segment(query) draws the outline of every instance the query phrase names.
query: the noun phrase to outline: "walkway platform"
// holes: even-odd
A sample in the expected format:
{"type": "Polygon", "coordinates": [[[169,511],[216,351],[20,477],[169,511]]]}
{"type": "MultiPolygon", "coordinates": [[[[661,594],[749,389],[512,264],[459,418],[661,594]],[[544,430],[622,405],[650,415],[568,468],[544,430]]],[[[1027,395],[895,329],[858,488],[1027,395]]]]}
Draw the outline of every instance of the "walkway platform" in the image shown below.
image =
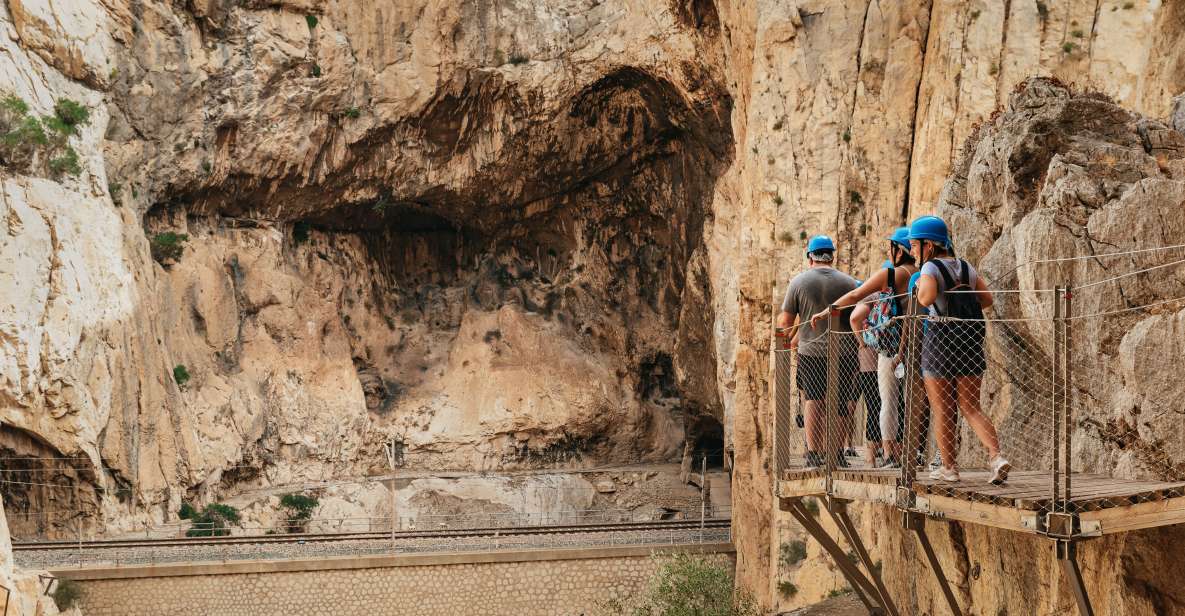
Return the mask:
{"type": "MultiPolygon", "coordinates": [[[[1044,529],[1042,518],[1051,511],[1052,474],[1048,471],[1013,471],[1005,485],[991,485],[987,470],[968,470],[961,473],[962,482],[954,483],[931,480],[923,473],[914,480],[912,509],[933,518],[968,522],[1016,531],[1038,533],[1044,529]]],[[[1074,536],[1085,538],[1160,526],[1185,523],[1185,482],[1165,482],[1118,479],[1101,475],[1074,473],[1071,478],[1073,489],[1069,510],[1078,512],[1079,523],[1074,536]]],[[[831,497],[852,501],[875,502],[894,506],[902,503],[903,493],[896,487],[902,472],[898,469],[847,468],[833,472],[831,497]]],[[[778,486],[778,496],[783,499],[826,495],[826,481],[823,470],[787,470],[778,486]]]]}

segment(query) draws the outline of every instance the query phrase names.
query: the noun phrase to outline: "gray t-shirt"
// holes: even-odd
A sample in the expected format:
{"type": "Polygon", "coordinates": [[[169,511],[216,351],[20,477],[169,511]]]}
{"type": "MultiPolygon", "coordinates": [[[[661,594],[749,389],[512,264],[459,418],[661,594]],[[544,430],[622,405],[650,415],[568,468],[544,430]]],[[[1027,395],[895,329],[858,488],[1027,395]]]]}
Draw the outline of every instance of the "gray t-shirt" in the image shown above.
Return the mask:
{"type": "MultiPolygon", "coordinates": [[[[788,286],[781,310],[796,316],[799,323],[803,323],[798,333],[798,348],[800,354],[809,356],[826,357],[827,349],[823,335],[827,330],[827,324],[821,321],[816,328],[808,324],[811,316],[829,307],[834,301],[858,287],[857,281],[850,276],[829,267],[813,267],[794,277],[788,286]]],[[[855,354],[857,348],[854,336],[844,336],[840,348],[842,354],[855,354]]],[[[839,331],[851,332],[849,318],[851,309],[844,311],[839,320],[839,331]]]]}
{"type": "MultiPolygon", "coordinates": [[[[948,301],[945,292],[947,288],[943,277],[934,261],[927,261],[920,270],[921,275],[927,275],[933,277],[937,284],[938,294],[933,305],[929,307],[930,314],[936,316],[947,313],[948,301]]],[[[941,258],[943,265],[956,285],[960,283],[963,273],[963,261],[956,258],[941,258]]],[[[974,267],[966,263],[969,273],[968,278],[969,284],[972,289],[976,287],[978,275],[974,267]]]]}

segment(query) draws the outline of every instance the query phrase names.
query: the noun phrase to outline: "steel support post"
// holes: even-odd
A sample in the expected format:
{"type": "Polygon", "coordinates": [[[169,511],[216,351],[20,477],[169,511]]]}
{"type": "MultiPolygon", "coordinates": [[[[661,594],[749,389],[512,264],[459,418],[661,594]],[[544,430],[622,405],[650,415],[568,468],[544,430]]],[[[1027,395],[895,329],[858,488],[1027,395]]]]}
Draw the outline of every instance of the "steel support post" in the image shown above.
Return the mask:
{"type": "Polygon", "coordinates": [[[910,298],[899,355],[905,363],[904,395],[905,399],[904,428],[904,441],[900,458],[901,474],[899,485],[898,507],[905,509],[913,508],[914,502],[912,489],[916,476],[916,459],[919,442],[923,436],[919,434],[920,430],[919,419],[922,412],[923,399],[920,389],[920,376],[918,368],[920,360],[921,336],[921,324],[917,317],[919,308],[915,292],[910,298]]]}
{"type": "Polygon", "coordinates": [[[833,492],[833,474],[842,454],[843,436],[840,431],[844,426],[839,414],[840,405],[839,396],[839,341],[835,332],[840,331],[839,321],[840,315],[839,309],[832,303],[829,312],[826,339],[826,349],[827,357],[826,366],[824,416],[824,454],[826,474],[825,483],[827,495],[833,492]]]}
{"type": "Polygon", "coordinates": [[[1061,486],[1061,453],[1060,440],[1062,432],[1061,426],[1062,412],[1062,372],[1061,363],[1063,359],[1062,349],[1062,298],[1064,289],[1060,286],[1056,286],[1052,295],[1052,320],[1053,350],[1051,356],[1051,383],[1053,394],[1051,398],[1052,407],[1051,412],[1052,423],[1051,490],[1050,494],[1052,511],[1059,511],[1061,500],[1060,490],[1061,486]]]}
{"type": "Polygon", "coordinates": [[[828,511],[834,521],[858,556],[875,586],[881,607],[891,616],[898,616],[898,611],[883,583],[880,572],[874,565],[847,511],[848,501],[840,499],[829,499],[828,511]]]}
{"type": "Polygon", "coordinates": [[[805,508],[800,498],[789,499],[789,511],[802,526],[821,546],[830,555],[849,583],[853,590],[864,604],[871,614],[878,615],[885,614],[884,608],[879,604],[877,588],[864,576],[838,545],[805,508]]]}
{"type": "Polygon", "coordinates": [[[925,528],[925,515],[915,512],[905,512],[903,521],[906,528],[914,531],[951,611],[954,616],[961,616],[962,614],[949,582],[944,575],[944,571],[929,541],[925,528]]]}

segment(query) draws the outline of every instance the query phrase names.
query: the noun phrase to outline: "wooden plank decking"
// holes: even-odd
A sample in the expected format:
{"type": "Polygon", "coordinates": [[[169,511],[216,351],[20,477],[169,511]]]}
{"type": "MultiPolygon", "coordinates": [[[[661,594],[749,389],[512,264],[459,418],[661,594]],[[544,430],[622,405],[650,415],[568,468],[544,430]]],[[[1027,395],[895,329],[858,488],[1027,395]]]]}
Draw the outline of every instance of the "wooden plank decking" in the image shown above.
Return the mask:
{"type": "MultiPolygon", "coordinates": [[[[992,485],[987,470],[961,470],[961,482],[955,483],[930,480],[927,471],[919,472],[914,486],[919,508],[935,516],[1030,532],[1037,531],[1036,518],[1050,509],[1052,479],[1050,471],[1013,471],[1005,485],[992,485]]],[[[1185,522],[1185,482],[1146,481],[1115,478],[1094,474],[1074,473],[1072,477],[1071,510],[1080,514],[1083,535],[1095,535],[1185,522]]],[[[868,502],[895,503],[899,469],[842,468],[833,473],[833,496],[868,502]]],[[[826,484],[825,473],[821,470],[786,471],[777,493],[784,498],[824,494],[826,484]]]]}

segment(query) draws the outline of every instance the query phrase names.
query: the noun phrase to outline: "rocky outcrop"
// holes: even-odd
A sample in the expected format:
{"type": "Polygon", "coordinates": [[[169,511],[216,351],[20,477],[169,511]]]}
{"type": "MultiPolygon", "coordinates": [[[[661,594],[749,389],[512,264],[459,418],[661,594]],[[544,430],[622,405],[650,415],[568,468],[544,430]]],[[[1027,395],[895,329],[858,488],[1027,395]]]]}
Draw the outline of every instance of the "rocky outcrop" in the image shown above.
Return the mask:
{"type": "Polygon", "coordinates": [[[132,527],[169,517],[182,499],[211,500],[246,487],[370,474],[387,468],[382,446],[395,441],[406,465],[418,468],[514,468],[586,461],[668,460],[695,453],[702,432],[719,435],[722,408],[714,377],[713,303],[704,240],[715,179],[732,160],[731,101],[720,76],[718,25],[709,6],[643,16],[640,6],[592,3],[455,7],[401,1],[375,4],[99,5],[76,8],[77,33],[53,35],[65,23],[50,5],[9,5],[7,44],[31,83],[2,84],[42,113],[59,97],[76,98],[96,111],[77,148],[88,154],[80,178],[59,183],[31,177],[6,178],[1,218],[6,221],[5,338],[4,430],[10,456],[70,459],[65,469],[30,463],[27,483],[9,490],[10,515],[21,534],[59,534],[77,523],[132,527]],[[158,247],[163,234],[173,234],[174,255],[158,247]],[[39,511],[70,510],[65,518],[43,519],[39,511]]]}

